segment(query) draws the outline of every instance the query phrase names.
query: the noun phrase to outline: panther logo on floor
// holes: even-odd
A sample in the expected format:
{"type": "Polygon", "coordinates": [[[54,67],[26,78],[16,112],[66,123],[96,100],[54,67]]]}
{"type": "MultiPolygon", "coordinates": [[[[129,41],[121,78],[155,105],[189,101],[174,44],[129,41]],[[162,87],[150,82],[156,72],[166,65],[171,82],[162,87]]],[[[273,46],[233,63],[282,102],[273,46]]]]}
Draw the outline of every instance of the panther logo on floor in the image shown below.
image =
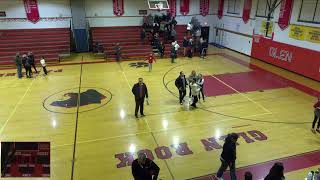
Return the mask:
{"type": "Polygon", "coordinates": [[[148,63],[144,62],[136,62],[134,63],[130,63],[129,66],[132,67],[140,68],[143,67],[148,67],[148,63]]]}
{"type": "MultiPolygon", "coordinates": [[[[83,92],[80,93],[80,102],[79,106],[83,106],[93,104],[101,104],[101,101],[107,97],[103,95],[97,91],[93,89],[88,89],[87,91],[83,92]]],[[[67,97],[68,97],[68,99],[60,101],[55,101],[50,104],[51,106],[55,106],[68,108],[77,107],[78,101],[78,93],[67,93],[62,96],[67,97]]]]}
{"type": "Polygon", "coordinates": [[[43,107],[48,111],[58,113],[66,114],[70,114],[86,112],[94,110],[100,108],[104,106],[110,102],[112,98],[112,93],[106,89],[94,87],[81,87],[79,91],[79,87],[77,88],[66,89],[55,93],[47,97],[43,102],[43,107]]]}

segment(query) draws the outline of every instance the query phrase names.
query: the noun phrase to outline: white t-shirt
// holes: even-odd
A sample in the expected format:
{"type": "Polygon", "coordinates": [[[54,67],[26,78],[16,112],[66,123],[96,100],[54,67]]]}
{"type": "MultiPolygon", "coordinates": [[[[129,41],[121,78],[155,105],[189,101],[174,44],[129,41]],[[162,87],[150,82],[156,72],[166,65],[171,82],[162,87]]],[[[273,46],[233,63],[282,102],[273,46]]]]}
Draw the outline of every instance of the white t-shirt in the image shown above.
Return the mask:
{"type": "Polygon", "coordinates": [[[46,63],[44,59],[41,59],[40,62],[43,68],[44,67],[46,66],[46,63]]]}
{"type": "Polygon", "coordinates": [[[178,51],[178,50],[180,47],[178,43],[174,43],[176,44],[174,46],[176,51],[178,51]]]}
{"type": "Polygon", "coordinates": [[[192,28],[192,24],[188,23],[187,26],[187,30],[191,30],[192,28]]]}

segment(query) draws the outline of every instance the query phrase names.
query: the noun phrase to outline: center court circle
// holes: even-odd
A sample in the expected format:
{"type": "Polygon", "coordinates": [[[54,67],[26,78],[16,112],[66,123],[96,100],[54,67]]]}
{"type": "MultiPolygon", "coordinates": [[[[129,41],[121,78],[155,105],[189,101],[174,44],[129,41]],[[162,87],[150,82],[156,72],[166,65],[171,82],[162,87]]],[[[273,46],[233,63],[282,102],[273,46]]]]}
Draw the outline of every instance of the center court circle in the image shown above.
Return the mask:
{"type": "Polygon", "coordinates": [[[112,93],[106,89],[94,87],[81,87],[79,92],[79,88],[75,88],[67,89],[57,92],[47,97],[43,102],[43,106],[47,111],[56,113],[67,114],[75,114],[79,110],[79,114],[80,113],[91,111],[100,108],[104,106],[110,102],[112,98],[112,93]]]}

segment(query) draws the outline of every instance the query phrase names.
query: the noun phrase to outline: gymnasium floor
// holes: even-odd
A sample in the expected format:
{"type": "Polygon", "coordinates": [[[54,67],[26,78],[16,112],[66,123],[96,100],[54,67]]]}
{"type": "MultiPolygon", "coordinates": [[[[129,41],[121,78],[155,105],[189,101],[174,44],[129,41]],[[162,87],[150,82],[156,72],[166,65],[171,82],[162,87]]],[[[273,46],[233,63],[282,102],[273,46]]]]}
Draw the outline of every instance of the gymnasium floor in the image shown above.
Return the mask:
{"type": "Polygon", "coordinates": [[[51,180],[70,180],[73,173],[73,180],[131,180],[131,167],[127,165],[133,158],[130,152],[136,153],[141,150],[145,151],[161,168],[159,179],[166,180],[200,179],[205,180],[213,179],[212,174],[216,172],[220,164],[219,159],[223,136],[231,132],[240,133],[238,150],[237,167],[240,175],[248,170],[253,172],[255,179],[262,179],[273,163],[278,161],[285,162],[286,176],[288,180],[302,180],[308,171],[320,167],[320,134],[311,133],[310,128],[313,117],[313,105],[319,92],[320,85],[316,82],[231,51],[210,47],[209,56],[204,60],[196,57],[192,59],[179,58],[175,64],[171,64],[168,59],[159,60],[154,64],[153,72],[149,73],[147,67],[137,61],[124,61],[119,64],[114,62],[102,63],[88,57],[75,58],[74,62],[87,62],[86,64],[62,65],[47,68],[52,71],[47,77],[40,75],[32,79],[18,79],[10,74],[16,70],[0,70],[0,107],[0,127],[1,141],[51,141],[51,180]],[[191,69],[206,76],[206,102],[200,101],[198,110],[190,108],[186,105],[179,105],[174,81],[180,71],[184,71],[186,75],[190,75],[191,69]],[[149,90],[150,104],[145,106],[145,118],[134,119],[134,99],[130,88],[142,76],[149,90]],[[79,91],[86,102],[75,104],[79,91]],[[99,99],[99,104],[91,98],[99,99]]]}

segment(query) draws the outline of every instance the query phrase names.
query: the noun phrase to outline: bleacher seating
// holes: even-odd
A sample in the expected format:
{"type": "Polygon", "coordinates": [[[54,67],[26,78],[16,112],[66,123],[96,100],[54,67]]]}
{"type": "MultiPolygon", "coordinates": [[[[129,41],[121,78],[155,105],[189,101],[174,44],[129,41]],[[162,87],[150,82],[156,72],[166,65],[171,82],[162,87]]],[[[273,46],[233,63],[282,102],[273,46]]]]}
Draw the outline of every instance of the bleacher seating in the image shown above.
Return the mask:
{"type": "Polygon", "coordinates": [[[103,45],[104,49],[105,49],[107,58],[110,59],[114,59],[115,57],[115,45],[116,43],[120,43],[122,58],[139,57],[145,56],[150,53],[153,52],[149,43],[142,44],[140,38],[140,33],[141,27],[139,26],[127,26],[125,27],[95,27],[91,28],[92,34],[92,39],[93,43],[98,42],[103,45]]]}
{"type": "Polygon", "coordinates": [[[31,51],[35,55],[35,59],[37,64],[42,56],[44,56],[48,64],[53,63],[57,63],[59,59],[59,54],[64,52],[70,52],[70,28],[53,28],[51,29],[27,29],[5,30],[0,30],[0,66],[10,66],[14,65],[13,60],[16,53],[19,52],[22,54],[27,53],[31,51]]]}
{"type": "MultiPolygon", "coordinates": [[[[122,54],[122,58],[127,59],[134,57],[144,57],[153,52],[151,44],[147,39],[151,40],[150,34],[148,32],[145,44],[141,44],[140,35],[141,26],[127,26],[125,27],[95,27],[91,28],[92,34],[92,43],[98,42],[103,45],[106,51],[106,55],[108,59],[115,59],[115,44],[120,43],[121,50],[122,54]]],[[[177,39],[180,45],[181,44],[186,31],[186,27],[187,26],[183,25],[176,26],[177,35],[177,39]]],[[[170,49],[171,43],[168,42],[166,45],[166,49],[165,54],[168,55],[170,54],[170,49]]]]}

